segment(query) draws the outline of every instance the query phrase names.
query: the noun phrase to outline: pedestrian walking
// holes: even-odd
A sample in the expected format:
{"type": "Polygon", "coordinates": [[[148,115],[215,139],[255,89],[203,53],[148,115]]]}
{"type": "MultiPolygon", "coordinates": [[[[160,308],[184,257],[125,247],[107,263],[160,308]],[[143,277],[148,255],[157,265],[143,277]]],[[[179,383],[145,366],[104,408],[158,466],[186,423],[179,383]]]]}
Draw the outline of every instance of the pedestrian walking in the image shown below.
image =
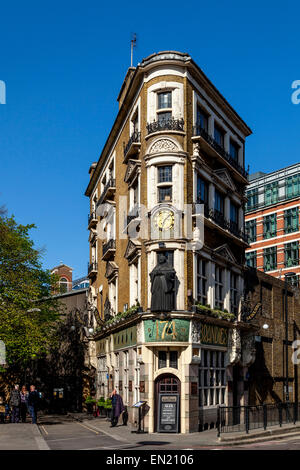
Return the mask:
{"type": "Polygon", "coordinates": [[[5,402],[2,396],[0,396],[0,423],[3,424],[5,423],[5,417],[6,413],[5,402]]]}
{"type": "Polygon", "coordinates": [[[11,393],[10,400],[10,406],[12,411],[11,420],[12,423],[19,423],[20,409],[20,404],[21,400],[20,395],[19,386],[17,383],[14,387],[14,389],[11,393]]]}
{"type": "Polygon", "coordinates": [[[21,400],[20,405],[20,411],[21,419],[22,423],[26,423],[26,419],[28,408],[28,398],[29,394],[27,390],[25,384],[21,389],[20,396],[21,400]]]}
{"type": "Polygon", "coordinates": [[[37,414],[40,398],[40,396],[34,385],[30,385],[30,391],[28,397],[28,407],[30,415],[32,419],[32,424],[36,424],[37,422],[37,414]]]}
{"type": "Polygon", "coordinates": [[[111,398],[112,405],[111,420],[111,427],[115,427],[117,425],[119,417],[124,410],[124,407],[122,397],[117,393],[116,389],[114,389],[110,398],[111,398]]]}

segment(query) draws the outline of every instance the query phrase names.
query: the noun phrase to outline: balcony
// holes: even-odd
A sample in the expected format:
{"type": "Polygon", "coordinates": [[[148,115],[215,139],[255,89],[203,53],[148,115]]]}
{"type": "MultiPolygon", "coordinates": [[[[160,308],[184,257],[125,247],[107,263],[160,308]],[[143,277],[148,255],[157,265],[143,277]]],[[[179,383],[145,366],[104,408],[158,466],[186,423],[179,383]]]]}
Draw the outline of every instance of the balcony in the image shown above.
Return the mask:
{"type": "Polygon", "coordinates": [[[246,233],[242,230],[238,228],[238,224],[232,221],[225,218],[224,214],[215,209],[209,209],[208,205],[199,199],[196,203],[193,203],[193,216],[197,216],[196,208],[196,204],[204,204],[204,215],[206,219],[212,221],[223,229],[229,232],[246,243],[248,244],[248,237],[246,233]]]}
{"type": "Polygon", "coordinates": [[[98,270],[98,264],[95,262],[91,262],[93,263],[88,264],[88,276],[89,278],[95,276],[97,274],[98,270]]]}
{"type": "Polygon", "coordinates": [[[172,118],[170,119],[160,119],[151,123],[148,123],[146,127],[147,127],[148,135],[156,132],[165,131],[184,131],[184,120],[182,119],[176,119],[172,118]]]}
{"type": "Polygon", "coordinates": [[[136,131],[131,135],[126,147],[124,143],[124,162],[126,163],[128,158],[134,156],[139,153],[141,144],[140,141],[141,137],[141,133],[136,131]]]}
{"type": "Polygon", "coordinates": [[[93,228],[97,225],[97,219],[96,212],[93,211],[92,213],[88,215],[88,229],[93,228]]]}
{"type": "Polygon", "coordinates": [[[103,203],[106,199],[111,197],[114,195],[116,187],[115,186],[115,180],[116,179],[110,178],[104,187],[104,188],[97,203],[97,207],[103,203]]]}
{"type": "Polygon", "coordinates": [[[110,240],[102,245],[102,258],[103,260],[107,260],[112,259],[115,253],[116,249],[116,242],[114,239],[110,239],[110,240]]]}
{"type": "Polygon", "coordinates": [[[217,141],[210,135],[208,133],[205,129],[198,125],[193,126],[193,139],[199,138],[203,139],[206,145],[204,149],[209,155],[216,156],[215,154],[219,155],[225,160],[227,164],[234,168],[244,179],[248,179],[249,172],[244,169],[223,147],[219,145],[217,141]]]}

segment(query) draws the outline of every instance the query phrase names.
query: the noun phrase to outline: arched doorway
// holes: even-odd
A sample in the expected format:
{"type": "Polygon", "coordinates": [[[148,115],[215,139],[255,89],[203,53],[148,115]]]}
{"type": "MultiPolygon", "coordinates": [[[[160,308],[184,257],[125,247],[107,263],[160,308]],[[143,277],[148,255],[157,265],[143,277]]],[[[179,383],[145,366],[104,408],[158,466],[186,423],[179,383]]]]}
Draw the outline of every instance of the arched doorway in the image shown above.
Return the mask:
{"type": "Polygon", "coordinates": [[[154,425],[155,432],[180,432],[180,398],[181,386],[179,378],[172,374],[162,374],[155,380],[155,413],[154,417],[155,421],[154,425]]]}

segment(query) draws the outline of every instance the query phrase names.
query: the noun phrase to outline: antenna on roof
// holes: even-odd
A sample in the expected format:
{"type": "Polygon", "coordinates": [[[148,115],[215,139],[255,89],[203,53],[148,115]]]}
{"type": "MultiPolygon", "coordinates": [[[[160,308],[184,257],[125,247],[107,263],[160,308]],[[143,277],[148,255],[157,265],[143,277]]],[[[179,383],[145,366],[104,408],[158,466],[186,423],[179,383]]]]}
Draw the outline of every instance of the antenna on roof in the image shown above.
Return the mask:
{"type": "Polygon", "coordinates": [[[133,65],[133,48],[136,47],[136,39],[137,41],[136,33],[134,33],[132,34],[131,45],[131,68],[133,65]]]}

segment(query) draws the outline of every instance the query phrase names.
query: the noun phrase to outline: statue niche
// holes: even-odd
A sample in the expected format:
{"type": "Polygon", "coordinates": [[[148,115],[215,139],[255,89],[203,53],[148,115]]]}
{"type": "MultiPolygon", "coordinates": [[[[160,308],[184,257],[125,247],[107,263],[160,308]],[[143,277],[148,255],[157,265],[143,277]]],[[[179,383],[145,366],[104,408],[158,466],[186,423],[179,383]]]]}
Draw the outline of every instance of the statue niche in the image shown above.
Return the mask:
{"type": "Polygon", "coordinates": [[[158,257],[158,262],[156,266],[150,274],[151,286],[151,312],[164,312],[171,311],[175,310],[175,288],[176,272],[174,268],[168,263],[166,256],[161,252],[158,257]]]}

